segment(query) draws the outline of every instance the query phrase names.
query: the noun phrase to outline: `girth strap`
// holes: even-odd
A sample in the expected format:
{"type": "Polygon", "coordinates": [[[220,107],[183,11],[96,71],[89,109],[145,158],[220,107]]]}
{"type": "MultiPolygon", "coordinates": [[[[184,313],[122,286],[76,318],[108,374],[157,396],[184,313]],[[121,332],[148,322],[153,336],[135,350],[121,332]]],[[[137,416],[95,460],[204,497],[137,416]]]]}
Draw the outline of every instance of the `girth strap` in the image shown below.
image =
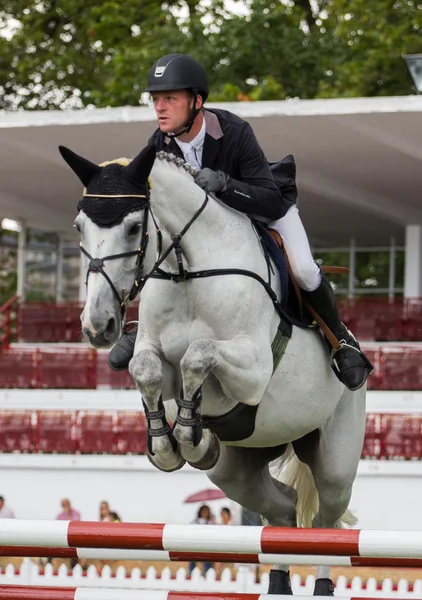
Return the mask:
{"type": "Polygon", "coordinates": [[[271,348],[273,356],[273,375],[276,370],[280,362],[283,357],[292,334],[292,326],[291,322],[287,321],[282,317],[276,335],[272,343],[271,348]]]}

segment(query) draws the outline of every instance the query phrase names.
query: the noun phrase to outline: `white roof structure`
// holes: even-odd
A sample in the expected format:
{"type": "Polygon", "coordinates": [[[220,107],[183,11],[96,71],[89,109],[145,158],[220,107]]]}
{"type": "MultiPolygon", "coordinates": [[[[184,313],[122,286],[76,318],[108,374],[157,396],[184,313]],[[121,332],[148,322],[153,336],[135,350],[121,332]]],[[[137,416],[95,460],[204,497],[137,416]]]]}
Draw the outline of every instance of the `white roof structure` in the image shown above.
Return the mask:
{"type": "MultiPolygon", "coordinates": [[[[347,246],[352,235],[358,246],[388,245],[392,236],[402,246],[406,224],[422,224],[421,180],[422,140],[422,96],[397,97],[209,104],[234,112],[250,122],[269,160],[275,161],[293,153],[297,164],[300,210],[311,240],[318,247],[347,246]]],[[[93,161],[98,162],[122,156],[134,156],[145,144],[156,126],[154,110],[149,107],[124,107],[118,108],[69,111],[0,112],[0,216],[24,220],[28,226],[48,231],[63,232],[70,240],[75,235],[72,226],[82,188],[58,153],[57,146],[63,144],[93,161]]]]}

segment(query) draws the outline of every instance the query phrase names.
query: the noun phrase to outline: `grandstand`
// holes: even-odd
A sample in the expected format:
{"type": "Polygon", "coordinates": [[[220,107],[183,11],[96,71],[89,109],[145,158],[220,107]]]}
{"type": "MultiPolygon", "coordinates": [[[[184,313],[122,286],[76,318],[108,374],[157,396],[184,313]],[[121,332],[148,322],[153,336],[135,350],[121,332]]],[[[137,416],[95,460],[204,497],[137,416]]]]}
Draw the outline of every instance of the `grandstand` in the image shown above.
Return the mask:
{"type": "MultiPolygon", "coordinates": [[[[0,473],[2,489],[20,517],[53,518],[61,495],[70,495],[85,517],[95,519],[98,501],[105,496],[130,520],[188,522],[193,512],[182,503],[185,495],[208,485],[204,474],[187,468],[177,474],[156,473],[145,457],[146,427],[140,399],[127,372],[115,373],[107,367],[107,353],[91,349],[81,338],[79,317],[84,296],[83,281],[64,295],[63,282],[64,247],[76,247],[72,224],[80,191],[57,153],[57,144],[64,144],[98,162],[116,156],[133,155],[154,128],[154,113],[147,107],[91,111],[1,114],[2,158],[0,165],[0,216],[20,222],[17,294],[0,308],[0,473]],[[29,302],[26,234],[32,228],[59,235],[56,259],[49,272],[55,276],[55,302],[29,302]],[[157,505],[158,492],[171,486],[174,506],[157,505]],[[31,504],[28,510],[27,490],[31,488],[31,504]]],[[[300,208],[316,252],[344,251],[351,271],[341,303],[342,318],[359,338],[376,371],[369,381],[367,430],[360,469],[352,502],[362,526],[393,527],[393,491],[399,478],[411,487],[401,511],[400,528],[412,528],[422,484],[422,213],[420,202],[420,149],[416,131],[422,119],[422,97],[235,104],[225,107],[250,120],[270,160],[278,160],[281,154],[294,153],[298,166],[300,208]],[[354,283],[356,257],[359,252],[389,252],[388,287],[356,290],[354,283]],[[398,251],[405,254],[403,281],[397,280],[395,258],[398,251]]],[[[136,305],[130,308],[128,319],[136,318],[136,305]]]]}

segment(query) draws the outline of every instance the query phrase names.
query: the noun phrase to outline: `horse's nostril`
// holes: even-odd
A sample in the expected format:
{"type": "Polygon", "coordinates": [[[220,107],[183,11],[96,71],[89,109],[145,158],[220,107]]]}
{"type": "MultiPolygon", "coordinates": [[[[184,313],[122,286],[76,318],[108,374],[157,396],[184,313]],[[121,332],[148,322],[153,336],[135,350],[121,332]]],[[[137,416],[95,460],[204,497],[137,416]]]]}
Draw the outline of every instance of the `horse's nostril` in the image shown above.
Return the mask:
{"type": "Polygon", "coordinates": [[[108,336],[112,335],[115,331],[116,323],[114,318],[113,317],[108,320],[107,326],[105,331],[105,335],[108,336]]]}

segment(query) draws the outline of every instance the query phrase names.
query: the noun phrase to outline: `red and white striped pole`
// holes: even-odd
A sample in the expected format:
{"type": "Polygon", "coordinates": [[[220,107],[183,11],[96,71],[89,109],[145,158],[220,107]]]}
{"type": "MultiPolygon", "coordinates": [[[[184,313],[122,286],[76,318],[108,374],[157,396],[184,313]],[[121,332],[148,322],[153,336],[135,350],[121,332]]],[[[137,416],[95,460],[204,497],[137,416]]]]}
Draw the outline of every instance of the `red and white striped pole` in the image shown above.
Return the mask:
{"type": "Polygon", "coordinates": [[[0,521],[0,546],[36,546],[62,548],[90,548],[164,550],[175,552],[224,552],[248,554],[298,554],[396,558],[422,558],[422,531],[397,531],[283,528],[277,527],[254,527],[242,526],[236,527],[192,525],[175,525],[128,523],[108,523],[65,521],[39,521],[4,519],[0,521]]]}
{"type": "Polygon", "coordinates": [[[349,567],[422,568],[422,559],[414,558],[386,558],[312,555],[284,554],[252,554],[221,552],[175,552],[163,550],[149,550],[90,548],[60,548],[17,546],[0,546],[0,556],[7,557],[40,557],[63,558],[75,558],[93,560],[157,561],[166,562],[208,562],[260,564],[270,565],[275,564],[283,564],[307,566],[318,566],[325,565],[349,567]]]}
{"type": "MultiPolygon", "coordinates": [[[[0,600],[286,600],[286,596],[258,594],[254,593],[249,594],[237,593],[177,592],[172,592],[152,590],[147,591],[120,589],[64,588],[55,588],[20,586],[0,586],[0,600]]],[[[295,600],[309,600],[309,596],[295,595],[295,600]]],[[[340,600],[361,600],[361,598],[348,596],[340,598],[340,600]]],[[[326,597],[313,596],[314,600],[326,600],[326,597]]],[[[366,600],[380,600],[373,598],[365,597],[366,600]]],[[[384,598],[382,600],[394,600],[384,598]]]]}

